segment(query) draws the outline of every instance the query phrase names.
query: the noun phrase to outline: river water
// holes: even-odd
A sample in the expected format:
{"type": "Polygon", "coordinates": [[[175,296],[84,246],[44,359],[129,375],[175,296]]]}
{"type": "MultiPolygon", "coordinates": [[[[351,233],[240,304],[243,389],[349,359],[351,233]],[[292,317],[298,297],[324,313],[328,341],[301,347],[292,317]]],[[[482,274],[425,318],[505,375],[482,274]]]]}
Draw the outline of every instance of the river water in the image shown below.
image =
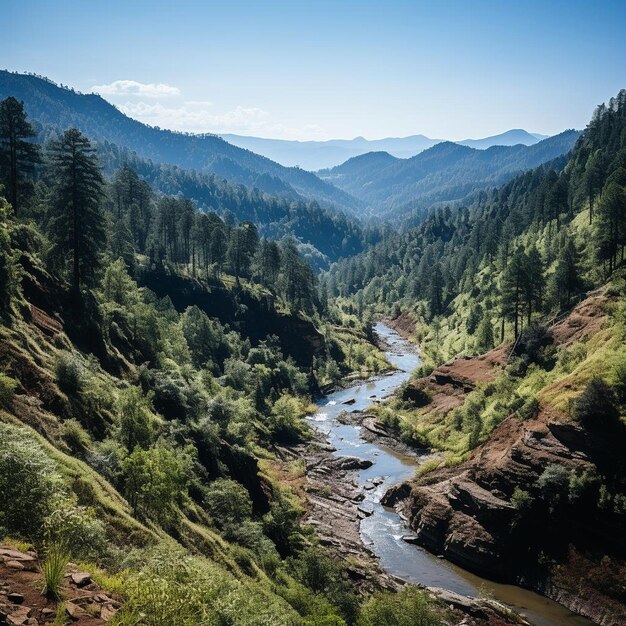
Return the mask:
{"type": "Polygon", "coordinates": [[[318,411],[308,418],[315,428],[327,435],[329,441],[336,449],[336,456],[352,456],[372,460],[373,466],[359,472],[359,482],[363,487],[366,502],[370,502],[374,513],[361,522],[362,541],[377,555],[384,570],[409,582],[432,587],[441,587],[467,596],[488,595],[513,608],[537,626],[590,626],[590,621],[574,614],[560,605],[538,594],[513,585],[500,584],[481,578],[402,540],[408,529],[397,513],[381,504],[380,500],[389,487],[412,477],[419,463],[415,458],[399,454],[381,445],[365,441],[361,435],[361,426],[339,424],[337,418],[343,411],[364,411],[374,402],[388,396],[410,377],[410,373],[421,363],[414,346],[388,327],[379,323],[375,329],[378,336],[389,346],[385,357],[398,369],[391,374],[332,393],[318,400],[318,411]],[[378,483],[383,480],[372,490],[372,482],[378,483]]]}

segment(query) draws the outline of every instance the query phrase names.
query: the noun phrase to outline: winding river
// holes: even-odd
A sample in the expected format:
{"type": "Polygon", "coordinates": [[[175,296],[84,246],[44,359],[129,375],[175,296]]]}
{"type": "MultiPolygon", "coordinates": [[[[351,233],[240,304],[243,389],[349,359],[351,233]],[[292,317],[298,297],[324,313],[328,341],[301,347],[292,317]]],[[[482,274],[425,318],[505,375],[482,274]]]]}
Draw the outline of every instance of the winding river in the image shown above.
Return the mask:
{"type": "Polygon", "coordinates": [[[402,455],[381,445],[365,441],[361,436],[361,427],[342,424],[336,419],[344,411],[363,411],[375,401],[385,398],[410,377],[410,373],[421,363],[414,346],[388,327],[380,323],[375,328],[377,335],[389,346],[385,356],[397,369],[391,374],[329,394],[318,401],[318,411],[309,418],[314,426],[326,435],[337,456],[354,456],[371,460],[374,465],[359,472],[359,482],[363,487],[366,502],[370,502],[375,512],[361,522],[361,536],[364,543],[379,557],[382,569],[406,581],[432,587],[441,587],[467,596],[488,595],[513,608],[537,626],[560,626],[591,625],[590,621],[574,614],[560,605],[538,594],[513,585],[500,584],[481,578],[402,540],[402,536],[408,532],[404,522],[396,512],[380,504],[380,499],[389,487],[414,476],[418,463],[415,458],[402,455]]]}

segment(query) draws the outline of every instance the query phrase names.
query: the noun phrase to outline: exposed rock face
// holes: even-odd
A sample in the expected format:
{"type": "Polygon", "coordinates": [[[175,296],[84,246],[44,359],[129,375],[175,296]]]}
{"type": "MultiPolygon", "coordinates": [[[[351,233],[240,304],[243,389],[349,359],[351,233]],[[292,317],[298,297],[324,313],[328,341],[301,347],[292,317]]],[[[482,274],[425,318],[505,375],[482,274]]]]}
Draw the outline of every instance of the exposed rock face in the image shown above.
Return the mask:
{"type": "MultiPolygon", "coordinates": [[[[554,465],[567,470],[568,475],[580,475],[586,470],[602,474],[597,465],[612,442],[598,438],[564,415],[544,405],[535,416],[523,421],[512,415],[495,428],[487,442],[478,447],[469,460],[457,467],[438,469],[419,480],[395,486],[386,494],[383,503],[396,507],[407,520],[414,534],[409,539],[465,568],[487,577],[518,582],[535,588],[570,608],[606,626],[626,623],[625,548],[625,528],[617,528],[609,516],[551,517],[546,503],[544,515],[534,521],[525,519],[523,528],[512,499],[515,488],[532,491],[547,466],[554,465]],[[560,546],[543,566],[539,565],[543,546],[560,546]],[[608,564],[592,554],[612,554],[608,564]]],[[[420,410],[443,416],[461,403],[477,383],[493,380],[506,359],[507,349],[501,348],[474,359],[458,359],[436,369],[431,376],[411,383],[414,389],[428,394],[430,402],[420,410]]],[[[603,328],[604,296],[596,294],[576,307],[570,315],[551,327],[552,336],[557,344],[568,345],[603,328]]]]}

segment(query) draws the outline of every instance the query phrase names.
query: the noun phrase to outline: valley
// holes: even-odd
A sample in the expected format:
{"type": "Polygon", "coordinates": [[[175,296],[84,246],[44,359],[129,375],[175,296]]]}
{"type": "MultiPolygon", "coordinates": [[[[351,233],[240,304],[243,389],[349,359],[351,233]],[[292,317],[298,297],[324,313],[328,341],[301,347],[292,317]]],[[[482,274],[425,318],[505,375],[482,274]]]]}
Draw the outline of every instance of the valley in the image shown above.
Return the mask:
{"type": "MultiPolygon", "coordinates": [[[[117,80],[85,94],[40,75],[1,70],[0,75],[0,625],[5,626],[202,626],[620,626],[626,619],[626,89],[596,107],[584,129],[542,135],[516,130],[455,142],[410,135],[394,139],[308,142],[223,132],[178,132],[135,119],[123,111],[174,115],[159,99],[182,103],[179,114],[208,124],[234,116],[205,115],[210,103],[190,100],[171,84],[117,80]],[[123,103],[115,97],[155,99],[154,105],[123,103]],[[291,163],[304,154],[312,172],[291,163]]],[[[251,115],[263,129],[270,116],[259,109],[238,107],[236,117],[251,115]]]]}

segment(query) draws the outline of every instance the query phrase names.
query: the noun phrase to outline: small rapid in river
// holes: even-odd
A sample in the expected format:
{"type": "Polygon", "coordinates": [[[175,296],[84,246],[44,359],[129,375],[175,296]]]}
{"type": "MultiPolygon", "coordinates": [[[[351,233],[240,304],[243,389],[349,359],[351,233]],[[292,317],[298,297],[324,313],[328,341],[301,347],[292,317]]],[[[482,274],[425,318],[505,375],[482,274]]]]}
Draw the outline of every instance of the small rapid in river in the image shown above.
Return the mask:
{"type": "Polygon", "coordinates": [[[419,463],[416,458],[400,454],[379,444],[366,441],[362,436],[360,426],[341,424],[337,418],[345,411],[365,411],[374,401],[384,399],[409,378],[412,371],[420,365],[420,359],[415,347],[390,328],[380,323],[374,328],[379,338],[388,346],[386,356],[389,362],[397,368],[393,373],[330,394],[317,401],[318,411],[309,418],[313,426],[327,436],[336,456],[353,456],[372,461],[373,465],[359,472],[359,480],[365,499],[373,509],[373,514],[362,520],[360,529],[362,541],[380,560],[381,566],[386,572],[411,583],[447,589],[468,596],[487,595],[511,607],[537,626],[590,625],[590,621],[574,614],[560,605],[538,594],[513,585],[495,583],[472,574],[402,539],[409,531],[405,523],[396,512],[382,505],[380,501],[385,492],[393,485],[413,477],[419,463]]]}

